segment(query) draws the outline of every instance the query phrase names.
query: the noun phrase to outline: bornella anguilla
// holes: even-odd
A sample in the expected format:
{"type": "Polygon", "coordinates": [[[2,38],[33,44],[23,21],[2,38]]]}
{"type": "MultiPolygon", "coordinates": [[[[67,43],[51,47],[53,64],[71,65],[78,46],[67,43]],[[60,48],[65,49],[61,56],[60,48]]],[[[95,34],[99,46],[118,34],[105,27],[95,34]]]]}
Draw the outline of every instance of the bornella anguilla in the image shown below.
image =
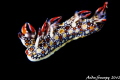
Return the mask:
{"type": "Polygon", "coordinates": [[[59,23],[61,19],[61,16],[59,16],[49,19],[50,20],[46,19],[46,20],[41,28],[40,27],[36,36],[36,31],[34,27],[29,23],[27,22],[22,26],[21,30],[22,31],[18,33],[18,36],[22,43],[27,49],[25,51],[26,54],[28,59],[33,62],[40,61],[49,57],[62,47],[64,46],[71,41],[76,39],[85,37],[94,33],[100,31],[104,24],[106,20],[106,10],[108,2],[105,2],[103,6],[98,8],[95,12],[94,15],[90,18],[87,17],[90,16],[91,12],[92,11],[86,10],[76,11],[74,15],[69,19],[65,21],[61,24],[59,23]]]}

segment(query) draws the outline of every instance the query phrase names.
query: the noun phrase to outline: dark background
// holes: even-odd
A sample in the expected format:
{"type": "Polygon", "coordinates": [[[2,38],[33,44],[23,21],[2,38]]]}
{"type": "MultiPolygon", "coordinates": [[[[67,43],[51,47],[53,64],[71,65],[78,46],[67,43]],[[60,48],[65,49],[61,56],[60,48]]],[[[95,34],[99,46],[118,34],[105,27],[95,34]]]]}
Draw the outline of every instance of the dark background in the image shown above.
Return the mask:
{"type": "Polygon", "coordinates": [[[58,1],[49,0],[49,1],[44,0],[38,1],[27,1],[29,2],[20,1],[14,2],[13,5],[11,3],[10,9],[12,13],[9,15],[14,19],[12,22],[12,30],[13,35],[11,36],[14,38],[10,39],[14,42],[11,42],[12,48],[10,52],[10,56],[11,56],[9,60],[7,60],[8,63],[12,63],[18,65],[18,64],[23,65],[31,65],[28,67],[33,68],[30,66],[35,66],[37,71],[38,70],[52,70],[59,71],[63,70],[62,74],[63,73],[66,72],[70,72],[70,73],[71,75],[77,72],[81,75],[82,73],[86,73],[88,75],[93,75],[100,72],[104,73],[109,72],[111,72],[111,70],[116,72],[118,68],[118,50],[116,46],[118,46],[118,43],[114,40],[118,40],[114,37],[117,33],[113,28],[114,24],[112,20],[113,16],[111,16],[112,14],[112,2],[109,0],[107,0],[109,4],[108,3],[107,16],[107,20],[104,26],[100,32],[96,33],[84,38],[73,41],[69,43],[58,51],[55,54],[48,58],[44,60],[37,62],[30,62],[27,58],[25,53],[25,49],[26,49],[22,44],[17,35],[21,30],[22,25],[26,22],[28,22],[35,27],[36,30],[43,25],[43,24],[47,17],[49,19],[56,16],[61,16],[63,17],[61,21],[62,22],[68,19],[72,16],[73,16],[75,11],[78,10],[78,11],[83,10],[88,10],[92,11],[92,15],[99,7],[103,6],[103,5],[106,0],[74,0],[68,1],[66,0],[62,1],[58,0],[58,1]],[[114,67],[116,68],[113,70],[113,66],[114,67]]]}

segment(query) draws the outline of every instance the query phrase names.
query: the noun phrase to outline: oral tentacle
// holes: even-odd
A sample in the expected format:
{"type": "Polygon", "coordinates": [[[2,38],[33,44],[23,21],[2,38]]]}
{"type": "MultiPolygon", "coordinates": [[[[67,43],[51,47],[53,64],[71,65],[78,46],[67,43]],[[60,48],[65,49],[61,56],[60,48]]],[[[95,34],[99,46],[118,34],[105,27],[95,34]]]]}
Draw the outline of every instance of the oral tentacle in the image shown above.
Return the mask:
{"type": "Polygon", "coordinates": [[[35,43],[36,30],[35,29],[30,23],[27,22],[22,26],[21,30],[22,31],[18,33],[18,36],[22,43],[25,47],[29,47],[30,45],[35,43]]]}
{"type": "Polygon", "coordinates": [[[21,31],[23,34],[32,33],[36,33],[36,31],[32,25],[30,23],[26,22],[22,27],[21,31]],[[28,31],[28,29],[29,29],[29,30],[28,31]]]}

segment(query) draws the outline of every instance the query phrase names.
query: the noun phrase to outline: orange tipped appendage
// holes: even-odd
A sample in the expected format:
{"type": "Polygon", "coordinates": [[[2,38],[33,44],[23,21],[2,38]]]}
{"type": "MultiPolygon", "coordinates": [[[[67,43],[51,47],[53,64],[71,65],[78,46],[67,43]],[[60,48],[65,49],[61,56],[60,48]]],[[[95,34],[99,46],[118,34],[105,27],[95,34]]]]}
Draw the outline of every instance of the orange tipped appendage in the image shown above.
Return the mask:
{"type": "Polygon", "coordinates": [[[83,10],[78,12],[80,14],[85,13],[89,13],[90,12],[91,14],[91,11],[87,10],[83,10]]]}
{"type": "Polygon", "coordinates": [[[55,20],[58,24],[58,21],[59,23],[62,18],[61,16],[56,16],[58,17],[51,18],[50,21],[52,24],[55,20]]]}
{"type": "Polygon", "coordinates": [[[30,31],[34,33],[36,31],[33,26],[29,23],[25,23],[22,27],[21,31],[24,35],[25,34],[28,32],[27,27],[31,30],[30,31]]]}
{"type": "Polygon", "coordinates": [[[86,17],[90,16],[91,12],[92,11],[86,10],[81,10],[83,11],[79,11],[78,14],[79,15],[83,16],[81,17],[86,17]]]}
{"type": "Polygon", "coordinates": [[[47,21],[45,21],[41,29],[42,33],[43,32],[48,28],[47,21]]]}

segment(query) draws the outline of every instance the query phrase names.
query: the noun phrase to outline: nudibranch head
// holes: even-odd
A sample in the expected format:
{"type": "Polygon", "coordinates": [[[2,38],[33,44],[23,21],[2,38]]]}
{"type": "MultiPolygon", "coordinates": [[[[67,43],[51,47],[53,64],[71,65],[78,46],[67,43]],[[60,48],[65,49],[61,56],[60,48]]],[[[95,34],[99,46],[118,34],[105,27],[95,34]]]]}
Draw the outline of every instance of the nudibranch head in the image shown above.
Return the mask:
{"type": "Polygon", "coordinates": [[[43,47],[39,48],[35,47],[35,45],[32,45],[25,50],[25,54],[26,54],[28,59],[33,62],[39,61],[45,59],[54,53],[55,52],[50,52],[52,53],[48,54],[49,50],[47,50],[47,48],[49,48],[51,47],[44,44],[44,50],[43,47]],[[46,48],[46,49],[45,49],[45,48],[46,48]]]}
{"type": "Polygon", "coordinates": [[[25,54],[26,54],[29,60],[35,62],[33,61],[38,61],[39,60],[42,55],[43,57],[43,55],[39,53],[41,52],[40,49],[35,48],[35,46],[33,45],[31,46],[25,50],[25,54]]]}
{"type": "Polygon", "coordinates": [[[36,61],[40,61],[41,58],[45,56],[44,52],[45,54],[45,51],[39,48],[37,48],[33,45],[31,46],[25,50],[25,53],[30,61],[35,62],[36,61]]]}

